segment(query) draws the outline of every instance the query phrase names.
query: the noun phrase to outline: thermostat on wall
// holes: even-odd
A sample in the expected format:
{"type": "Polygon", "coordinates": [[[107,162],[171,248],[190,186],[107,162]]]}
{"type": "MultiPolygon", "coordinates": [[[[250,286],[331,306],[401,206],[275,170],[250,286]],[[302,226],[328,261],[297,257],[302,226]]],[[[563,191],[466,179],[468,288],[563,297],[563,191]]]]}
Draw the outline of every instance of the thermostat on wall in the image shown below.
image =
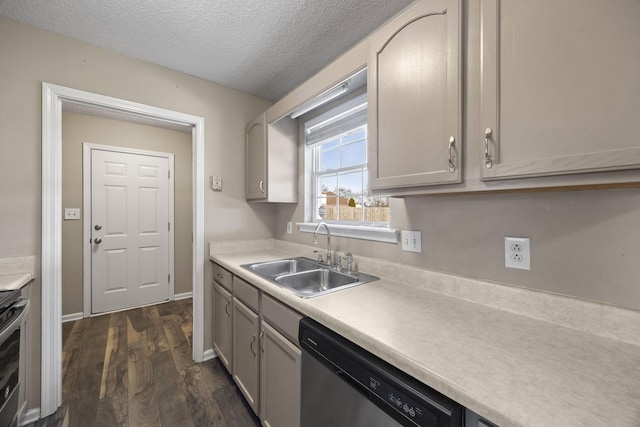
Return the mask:
{"type": "Polygon", "coordinates": [[[222,178],[219,176],[210,176],[210,186],[213,191],[222,191],[222,178]]]}

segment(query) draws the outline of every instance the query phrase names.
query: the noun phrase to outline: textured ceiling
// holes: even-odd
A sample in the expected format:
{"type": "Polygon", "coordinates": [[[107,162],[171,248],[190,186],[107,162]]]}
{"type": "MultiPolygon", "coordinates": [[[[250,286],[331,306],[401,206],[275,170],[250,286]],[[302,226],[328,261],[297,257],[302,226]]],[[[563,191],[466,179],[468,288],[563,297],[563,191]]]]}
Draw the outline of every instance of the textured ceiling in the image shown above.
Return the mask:
{"type": "Polygon", "coordinates": [[[0,15],[24,22],[123,54],[195,76],[272,100],[277,100],[308,78],[409,4],[410,0],[144,0],[0,0],[0,15]]]}

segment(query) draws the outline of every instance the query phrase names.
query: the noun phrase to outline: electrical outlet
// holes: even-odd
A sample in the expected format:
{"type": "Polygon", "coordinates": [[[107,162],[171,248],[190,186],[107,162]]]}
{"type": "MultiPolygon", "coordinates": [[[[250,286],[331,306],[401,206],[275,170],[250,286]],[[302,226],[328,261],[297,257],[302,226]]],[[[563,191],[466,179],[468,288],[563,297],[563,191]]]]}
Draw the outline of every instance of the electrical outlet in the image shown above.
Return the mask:
{"type": "Polygon", "coordinates": [[[292,234],[292,223],[293,222],[289,221],[287,223],[287,228],[286,230],[287,234],[292,234]]]}
{"type": "Polygon", "coordinates": [[[505,267],[512,268],[530,270],[530,239],[528,238],[505,237],[505,267]]]}
{"type": "Polygon", "coordinates": [[[421,253],[421,231],[413,231],[401,230],[402,250],[407,251],[421,253]]]}

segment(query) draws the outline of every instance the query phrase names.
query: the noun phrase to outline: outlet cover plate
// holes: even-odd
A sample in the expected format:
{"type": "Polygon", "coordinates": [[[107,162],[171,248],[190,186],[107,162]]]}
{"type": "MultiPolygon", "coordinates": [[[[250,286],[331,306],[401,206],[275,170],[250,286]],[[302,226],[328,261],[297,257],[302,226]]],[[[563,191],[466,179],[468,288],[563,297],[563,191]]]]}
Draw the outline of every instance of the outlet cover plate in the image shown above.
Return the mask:
{"type": "Polygon", "coordinates": [[[64,211],[64,220],[79,220],[80,218],[80,209],[78,208],[65,208],[64,211]]]}
{"type": "Polygon", "coordinates": [[[519,269],[530,270],[530,238],[514,237],[505,237],[505,247],[504,251],[505,255],[505,267],[519,269]]]}
{"type": "Polygon", "coordinates": [[[402,230],[401,232],[402,250],[412,252],[421,253],[421,231],[412,231],[402,230]]]}

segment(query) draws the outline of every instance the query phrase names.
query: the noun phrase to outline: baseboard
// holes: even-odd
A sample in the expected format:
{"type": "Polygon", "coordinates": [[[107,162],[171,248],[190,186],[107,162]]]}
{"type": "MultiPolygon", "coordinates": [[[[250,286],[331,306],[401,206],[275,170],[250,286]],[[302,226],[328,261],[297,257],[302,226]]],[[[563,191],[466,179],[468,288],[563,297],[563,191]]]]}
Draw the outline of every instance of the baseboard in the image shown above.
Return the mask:
{"type": "Polygon", "coordinates": [[[192,298],[193,294],[193,292],[184,292],[186,293],[175,294],[174,296],[174,300],[178,300],[192,298]]]}
{"type": "Polygon", "coordinates": [[[77,312],[79,313],[75,313],[67,314],[62,316],[62,323],[79,320],[84,318],[84,316],[83,312],[77,312]]]}
{"type": "Polygon", "coordinates": [[[210,360],[218,357],[214,349],[212,348],[205,350],[203,357],[204,361],[210,360]]]}
{"type": "MultiPolygon", "coordinates": [[[[83,312],[74,313],[68,314],[62,316],[62,323],[79,320],[84,318],[83,312]]],[[[87,317],[103,315],[107,315],[113,313],[121,311],[125,311],[145,306],[159,304],[157,303],[153,303],[137,307],[129,307],[121,309],[100,313],[95,314],[87,317]]],[[[194,292],[187,292],[174,295],[174,300],[180,300],[185,299],[192,298],[194,292]]]]}
{"type": "Polygon", "coordinates": [[[29,409],[24,412],[20,418],[18,424],[18,426],[24,426],[29,424],[34,423],[40,419],[40,415],[41,413],[40,408],[32,408],[34,409],[29,409]]]}

